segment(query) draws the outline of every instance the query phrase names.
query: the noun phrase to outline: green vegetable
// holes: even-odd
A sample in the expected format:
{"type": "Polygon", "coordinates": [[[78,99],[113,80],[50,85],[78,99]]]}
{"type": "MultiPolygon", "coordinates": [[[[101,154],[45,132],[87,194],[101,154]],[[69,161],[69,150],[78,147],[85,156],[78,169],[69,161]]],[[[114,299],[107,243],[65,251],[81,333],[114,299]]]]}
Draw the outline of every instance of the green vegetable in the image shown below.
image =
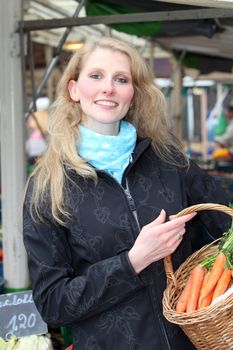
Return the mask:
{"type": "Polygon", "coordinates": [[[8,343],[7,341],[6,350],[12,350],[16,349],[14,347],[17,342],[17,338],[15,336],[12,336],[12,337],[9,341],[8,343]]]}
{"type": "Polygon", "coordinates": [[[0,350],[53,350],[53,347],[49,335],[43,336],[45,335],[33,335],[24,337],[18,339],[14,336],[8,341],[6,341],[2,338],[0,338],[0,350]]]}
{"type": "Polygon", "coordinates": [[[200,265],[208,270],[210,270],[212,267],[217,256],[217,253],[216,253],[212,255],[207,257],[208,258],[205,258],[203,262],[200,265]]]}
{"type": "Polygon", "coordinates": [[[53,350],[53,349],[50,338],[48,336],[44,336],[32,335],[31,336],[23,337],[19,339],[15,347],[14,346],[14,350],[53,350]]]}
{"type": "Polygon", "coordinates": [[[230,229],[225,233],[223,235],[222,239],[220,240],[219,247],[219,251],[224,253],[227,259],[226,266],[229,269],[233,269],[233,219],[232,222],[230,229]]]}
{"type": "Polygon", "coordinates": [[[0,337],[0,350],[6,350],[6,346],[7,344],[4,339],[0,337]]]}
{"type": "MultiPolygon", "coordinates": [[[[226,268],[232,270],[233,268],[233,218],[232,221],[231,226],[229,230],[223,234],[223,236],[220,240],[219,244],[218,245],[218,252],[204,259],[204,261],[200,264],[208,270],[212,267],[217,255],[222,252],[226,257],[226,268]]],[[[233,208],[233,204],[230,204],[229,207],[233,208]]]]}

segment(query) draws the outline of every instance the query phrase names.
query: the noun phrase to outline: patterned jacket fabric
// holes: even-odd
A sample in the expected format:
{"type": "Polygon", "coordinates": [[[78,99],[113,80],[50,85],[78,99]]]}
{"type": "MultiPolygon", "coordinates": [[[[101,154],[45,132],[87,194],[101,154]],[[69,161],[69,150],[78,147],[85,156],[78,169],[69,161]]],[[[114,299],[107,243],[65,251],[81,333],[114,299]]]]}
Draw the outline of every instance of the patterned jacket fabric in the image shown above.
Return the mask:
{"type": "MultiPolygon", "coordinates": [[[[204,202],[214,202],[228,205],[228,198],[209,175],[191,161],[189,167],[177,167],[161,161],[155,154],[148,139],[139,141],[133,154],[133,161],[126,169],[121,186],[113,177],[102,171],[97,171],[98,183],[81,178],[74,171],[67,169],[68,176],[64,195],[66,207],[71,214],[64,227],[53,221],[49,206],[50,200],[42,207],[44,222],[34,222],[29,214],[30,195],[33,184],[31,180],[24,203],[24,241],[27,252],[34,299],[38,309],[45,321],[52,327],[72,325],[74,350],[190,350],[195,348],[179,327],[166,321],[162,313],[162,298],[166,283],[163,260],[154,263],[137,275],[131,267],[127,253],[132,246],[141,228],[156,218],[163,207],[168,216],[176,213],[188,206],[204,202]]],[[[186,233],[179,247],[173,255],[173,263],[175,269],[193,252],[198,243],[212,241],[230,227],[230,218],[223,213],[210,211],[199,213],[186,227],[186,233]]]]}

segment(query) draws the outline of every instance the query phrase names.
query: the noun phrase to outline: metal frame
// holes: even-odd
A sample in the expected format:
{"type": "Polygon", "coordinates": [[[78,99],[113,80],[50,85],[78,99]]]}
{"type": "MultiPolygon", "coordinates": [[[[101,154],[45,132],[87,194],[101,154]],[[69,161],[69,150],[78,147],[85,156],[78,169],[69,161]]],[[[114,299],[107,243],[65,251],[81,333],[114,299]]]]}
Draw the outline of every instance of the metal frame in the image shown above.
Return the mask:
{"type": "Polygon", "coordinates": [[[37,30],[45,30],[57,28],[68,27],[80,26],[84,25],[105,24],[127,23],[144,22],[163,21],[184,20],[197,19],[220,18],[228,18],[233,17],[233,9],[220,9],[212,8],[208,9],[204,8],[203,9],[183,10],[166,11],[152,12],[146,12],[127,14],[114,15],[98,16],[90,16],[79,18],[68,18],[45,20],[35,20],[19,21],[19,27],[25,32],[37,30]]]}
{"type": "Polygon", "coordinates": [[[103,24],[129,23],[142,22],[165,21],[197,19],[222,18],[226,18],[233,17],[233,9],[205,8],[200,9],[199,7],[195,9],[189,9],[189,7],[180,6],[181,10],[176,10],[177,6],[172,10],[166,11],[168,10],[159,11],[124,14],[116,15],[94,16],[90,16],[79,18],[78,15],[85,4],[86,0],[81,0],[73,17],[68,18],[45,20],[27,20],[19,21],[18,25],[19,25],[18,29],[21,34],[21,36],[32,31],[39,30],[45,30],[66,27],[66,30],[61,39],[56,50],[55,54],[47,68],[43,77],[37,89],[34,93],[33,102],[32,100],[26,113],[26,119],[32,111],[35,111],[35,101],[40,95],[46,83],[58,61],[59,57],[58,56],[72,28],[77,26],[103,24]]]}
{"type": "MultiPolygon", "coordinates": [[[[28,118],[32,112],[36,110],[35,103],[35,101],[39,98],[44,87],[53,70],[57,64],[59,59],[59,55],[66,40],[72,29],[72,26],[69,26],[65,31],[59,42],[54,55],[46,70],[44,75],[36,91],[33,91],[33,99],[29,105],[28,110],[25,115],[26,118],[28,118]]],[[[82,8],[85,4],[86,0],[82,0],[77,7],[77,8],[74,14],[74,19],[78,16],[82,8]]],[[[23,26],[20,25],[20,32],[22,36],[25,31],[23,30],[23,26]]],[[[22,23],[26,23],[23,20],[22,23]]],[[[22,55],[23,57],[23,52],[22,55]]]]}

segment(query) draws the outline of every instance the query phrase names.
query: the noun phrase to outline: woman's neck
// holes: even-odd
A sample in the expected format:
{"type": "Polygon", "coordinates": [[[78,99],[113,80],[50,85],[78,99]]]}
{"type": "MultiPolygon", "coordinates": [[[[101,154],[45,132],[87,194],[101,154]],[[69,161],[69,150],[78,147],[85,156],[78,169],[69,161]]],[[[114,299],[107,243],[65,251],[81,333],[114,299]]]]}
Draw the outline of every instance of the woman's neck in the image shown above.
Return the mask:
{"type": "Polygon", "coordinates": [[[105,135],[114,136],[118,135],[120,127],[120,121],[111,124],[103,123],[93,123],[89,120],[83,120],[81,123],[81,125],[97,133],[105,135]]]}

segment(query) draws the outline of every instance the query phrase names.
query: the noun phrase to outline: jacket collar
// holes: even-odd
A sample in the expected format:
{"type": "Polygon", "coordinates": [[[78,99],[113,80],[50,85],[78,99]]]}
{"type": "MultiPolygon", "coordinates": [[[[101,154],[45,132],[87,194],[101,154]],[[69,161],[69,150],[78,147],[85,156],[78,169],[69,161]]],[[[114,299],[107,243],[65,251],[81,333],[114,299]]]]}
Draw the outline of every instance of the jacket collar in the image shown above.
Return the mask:
{"type": "Polygon", "coordinates": [[[132,155],[133,163],[139,158],[150,145],[151,143],[151,139],[149,138],[142,138],[138,137],[137,139],[136,146],[132,155]]]}

